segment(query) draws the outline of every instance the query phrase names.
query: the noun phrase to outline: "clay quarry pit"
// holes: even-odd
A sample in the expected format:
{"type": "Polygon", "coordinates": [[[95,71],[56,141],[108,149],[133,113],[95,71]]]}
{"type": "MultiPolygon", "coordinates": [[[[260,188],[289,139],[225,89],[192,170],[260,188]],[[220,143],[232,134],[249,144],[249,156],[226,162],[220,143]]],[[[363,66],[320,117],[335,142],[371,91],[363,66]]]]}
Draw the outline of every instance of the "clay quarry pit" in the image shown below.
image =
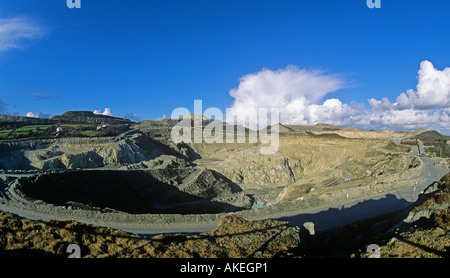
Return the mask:
{"type": "Polygon", "coordinates": [[[70,171],[62,173],[44,174],[20,179],[17,187],[22,196],[34,200],[41,200],[49,204],[66,207],[72,209],[83,209],[107,212],[117,211],[134,214],[204,214],[236,211],[243,208],[232,205],[237,190],[224,181],[218,178],[210,171],[202,171],[198,173],[191,169],[161,169],[159,170],[133,170],[129,171],[117,170],[92,170],[70,171]],[[201,184],[200,179],[209,182],[201,184]],[[186,179],[192,179],[190,183],[186,183],[186,179]]]}
{"type": "Polygon", "coordinates": [[[417,146],[400,144],[403,139],[413,140],[421,132],[367,131],[319,124],[314,126],[280,126],[278,153],[272,154],[261,154],[259,144],[173,143],[169,133],[177,121],[163,120],[158,122],[144,121],[132,125],[128,131],[113,137],[35,139],[0,142],[0,189],[3,205],[34,215],[38,220],[44,216],[48,218],[72,219],[106,226],[125,227],[164,227],[177,224],[176,231],[185,231],[186,226],[204,231],[217,224],[221,216],[234,211],[250,220],[261,219],[276,219],[309,211],[341,206],[350,202],[357,203],[373,197],[404,190],[409,194],[413,186],[428,186],[433,179],[437,180],[449,171],[445,168],[434,166],[431,159],[420,157],[417,146]]]}

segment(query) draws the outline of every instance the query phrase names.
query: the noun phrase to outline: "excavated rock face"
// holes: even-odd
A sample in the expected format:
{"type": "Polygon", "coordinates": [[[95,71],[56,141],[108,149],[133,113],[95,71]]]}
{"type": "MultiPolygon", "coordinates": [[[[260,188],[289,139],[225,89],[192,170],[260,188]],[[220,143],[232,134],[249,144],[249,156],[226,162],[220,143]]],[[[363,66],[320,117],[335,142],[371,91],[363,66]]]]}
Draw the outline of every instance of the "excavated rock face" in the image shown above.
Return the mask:
{"type": "Polygon", "coordinates": [[[138,133],[122,138],[74,138],[31,140],[26,141],[0,144],[0,167],[7,170],[27,170],[34,169],[51,170],[58,169],[97,168],[106,166],[113,167],[117,167],[139,163],[146,161],[150,161],[160,156],[165,154],[151,139],[138,133]]]}
{"type": "Polygon", "coordinates": [[[200,144],[194,145],[194,149],[201,155],[202,159],[194,162],[204,165],[221,173],[244,189],[251,189],[264,187],[269,188],[280,186],[299,186],[299,191],[301,186],[311,182],[316,187],[322,184],[327,184],[326,180],[331,179],[360,178],[366,176],[366,170],[386,164],[384,168],[388,171],[403,172],[409,168],[414,167],[408,160],[405,154],[401,152],[388,156],[385,151],[389,141],[377,140],[364,140],[356,139],[302,136],[280,136],[280,148],[276,154],[264,155],[260,154],[260,146],[248,144],[200,144]]]}
{"type": "Polygon", "coordinates": [[[167,213],[186,214],[209,213],[220,213],[226,211],[235,211],[251,207],[251,200],[242,193],[240,188],[206,170],[180,169],[162,169],[160,170],[119,171],[72,171],[50,174],[40,174],[33,177],[20,179],[16,187],[19,194],[25,197],[56,205],[69,207],[73,209],[82,208],[80,209],[100,210],[111,209],[134,214],[151,213],[167,213]]]}

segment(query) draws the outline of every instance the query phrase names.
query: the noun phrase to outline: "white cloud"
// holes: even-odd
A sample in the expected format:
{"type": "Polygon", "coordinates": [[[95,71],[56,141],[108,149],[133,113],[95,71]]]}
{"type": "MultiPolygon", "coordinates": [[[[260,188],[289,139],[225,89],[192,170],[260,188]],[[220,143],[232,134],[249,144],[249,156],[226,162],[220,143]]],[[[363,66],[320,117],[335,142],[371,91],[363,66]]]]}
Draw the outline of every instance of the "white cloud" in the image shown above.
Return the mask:
{"type": "Polygon", "coordinates": [[[239,123],[254,128],[256,123],[246,123],[244,119],[239,120],[239,116],[245,115],[249,109],[268,108],[274,107],[280,110],[280,122],[284,124],[310,124],[325,123],[344,126],[352,126],[365,129],[380,129],[415,130],[423,128],[434,129],[448,134],[450,130],[450,67],[441,71],[436,69],[429,61],[423,61],[420,66],[418,77],[417,91],[411,90],[398,96],[394,104],[386,96],[379,100],[372,98],[368,100],[369,110],[361,103],[346,104],[335,98],[325,98],[331,93],[344,87],[346,82],[335,75],[328,75],[321,72],[301,70],[295,67],[289,67],[279,71],[263,70],[257,73],[244,76],[237,88],[230,91],[230,95],[235,98],[233,105],[234,113],[227,114],[227,121],[231,122],[232,117],[236,116],[239,123]]]}
{"type": "MultiPolygon", "coordinates": [[[[275,71],[265,69],[257,73],[247,75],[241,78],[239,86],[231,90],[230,94],[235,100],[232,106],[234,113],[227,113],[227,121],[230,123],[232,118],[236,116],[238,123],[245,124],[245,119],[241,116],[246,114],[250,109],[267,108],[280,108],[280,122],[285,123],[289,123],[306,124],[314,119],[314,112],[310,110],[310,107],[316,105],[325,96],[344,87],[344,82],[338,76],[317,71],[312,71],[302,70],[292,66],[288,66],[287,68],[275,71]]],[[[248,126],[254,128],[256,124],[255,122],[248,122],[248,126]]],[[[330,101],[327,105],[333,105],[330,101]]]]}
{"type": "Polygon", "coordinates": [[[443,130],[443,132],[450,135],[450,108],[445,108],[447,109],[443,109],[440,115],[439,121],[441,130],[443,130]]]}
{"type": "Polygon", "coordinates": [[[28,112],[26,115],[26,117],[35,118],[50,118],[51,116],[50,114],[39,112],[33,113],[35,112],[28,112]]]}
{"type": "Polygon", "coordinates": [[[367,116],[364,105],[355,103],[350,105],[342,103],[340,100],[334,98],[328,99],[321,104],[317,105],[312,105],[308,107],[310,115],[308,124],[325,123],[335,125],[350,125],[354,124],[359,121],[363,118],[367,116]]]}
{"type": "Polygon", "coordinates": [[[420,110],[410,109],[406,109],[402,110],[396,110],[376,111],[372,111],[369,115],[369,122],[367,126],[372,126],[377,128],[388,129],[413,130],[424,128],[429,128],[435,124],[439,123],[440,113],[420,110]]]}
{"type": "Polygon", "coordinates": [[[391,103],[388,98],[384,97],[380,100],[377,100],[373,98],[369,99],[368,101],[373,111],[382,111],[394,109],[396,105],[391,103]]]}
{"type": "Polygon", "coordinates": [[[92,113],[97,114],[109,116],[113,116],[112,112],[111,114],[111,109],[109,108],[105,108],[105,109],[102,113],[101,110],[94,110],[94,112],[92,113]]]}
{"type": "Polygon", "coordinates": [[[444,108],[450,106],[450,68],[446,68],[441,71],[435,68],[431,62],[426,60],[421,63],[418,73],[418,79],[417,90],[415,91],[411,89],[397,97],[397,102],[400,109],[410,108],[421,109],[444,108]]]}
{"type": "Polygon", "coordinates": [[[435,68],[430,61],[426,61],[421,62],[417,77],[418,83],[416,87],[416,91],[410,89],[405,93],[401,93],[396,99],[397,103],[391,103],[386,97],[381,100],[370,99],[369,103],[371,107],[370,116],[370,125],[382,128],[387,128],[410,130],[422,128],[434,128],[441,132],[448,133],[450,125],[449,109],[450,105],[450,68],[446,68],[441,71],[435,68]]]}
{"type": "Polygon", "coordinates": [[[0,53],[11,49],[18,48],[22,48],[24,42],[41,38],[45,33],[42,28],[35,23],[30,20],[26,18],[20,17],[13,18],[0,18],[0,53]]]}

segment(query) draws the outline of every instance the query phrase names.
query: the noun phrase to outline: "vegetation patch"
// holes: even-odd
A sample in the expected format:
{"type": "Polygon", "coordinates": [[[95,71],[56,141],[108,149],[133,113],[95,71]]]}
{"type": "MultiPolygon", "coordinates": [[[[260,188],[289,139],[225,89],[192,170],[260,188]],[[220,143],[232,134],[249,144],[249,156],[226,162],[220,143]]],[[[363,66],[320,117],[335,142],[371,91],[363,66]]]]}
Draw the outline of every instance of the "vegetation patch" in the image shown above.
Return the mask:
{"type": "Polygon", "coordinates": [[[52,126],[53,125],[27,125],[29,126],[24,126],[16,129],[16,132],[21,132],[37,130],[37,131],[42,130],[46,130],[52,126]]]}
{"type": "Polygon", "coordinates": [[[93,137],[98,136],[98,133],[100,132],[93,130],[86,130],[88,131],[83,131],[82,134],[89,137],[93,137]]]}
{"type": "Polygon", "coordinates": [[[13,130],[0,130],[0,138],[2,139],[7,137],[13,130]]]}
{"type": "Polygon", "coordinates": [[[250,221],[231,215],[225,217],[214,231],[197,235],[160,235],[149,238],[145,238],[122,231],[109,228],[83,224],[73,221],[34,221],[1,211],[0,212],[0,257],[68,257],[67,248],[70,244],[77,244],[80,248],[81,258],[250,258],[295,257],[296,250],[300,247],[300,239],[297,229],[288,226],[284,223],[270,220],[262,221],[250,221]]]}
{"type": "Polygon", "coordinates": [[[450,136],[443,135],[436,131],[428,131],[420,134],[416,136],[416,138],[422,141],[424,145],[428,146],[425,150],[432,156],[446,157],[450,157],[450,145],[447,143],[450,142],[450,136]]]}
{"type": "Polygon", "coordinates": [[[0,130],[0,139],[11,139],[32,138],[38,138],[43,136],[47,136],[49,133],[50,127],[54,126],[52,125],[25,125],[27,126],[23,126],[11,129],[0,130]]]}

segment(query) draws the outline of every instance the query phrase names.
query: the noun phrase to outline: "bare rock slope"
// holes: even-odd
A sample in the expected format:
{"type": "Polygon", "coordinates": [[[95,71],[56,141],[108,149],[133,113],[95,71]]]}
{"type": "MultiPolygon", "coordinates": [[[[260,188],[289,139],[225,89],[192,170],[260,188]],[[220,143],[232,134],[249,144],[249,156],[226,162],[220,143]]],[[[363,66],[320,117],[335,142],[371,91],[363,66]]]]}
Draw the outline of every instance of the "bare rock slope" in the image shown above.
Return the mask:
{"type": "Polygon", "coordinates": [[[145,161],[149,163],[154,159],[166,153],[159,149],[151,139],[139,133],[135,133],[125,137],[87,138],[75,138],[43,139],[0,143],[0,167],[6,170],[30,170],[34,169],[43,170],[52,170],[97,168],[106,166],[111,168],[137,164],[145,161]]]}

